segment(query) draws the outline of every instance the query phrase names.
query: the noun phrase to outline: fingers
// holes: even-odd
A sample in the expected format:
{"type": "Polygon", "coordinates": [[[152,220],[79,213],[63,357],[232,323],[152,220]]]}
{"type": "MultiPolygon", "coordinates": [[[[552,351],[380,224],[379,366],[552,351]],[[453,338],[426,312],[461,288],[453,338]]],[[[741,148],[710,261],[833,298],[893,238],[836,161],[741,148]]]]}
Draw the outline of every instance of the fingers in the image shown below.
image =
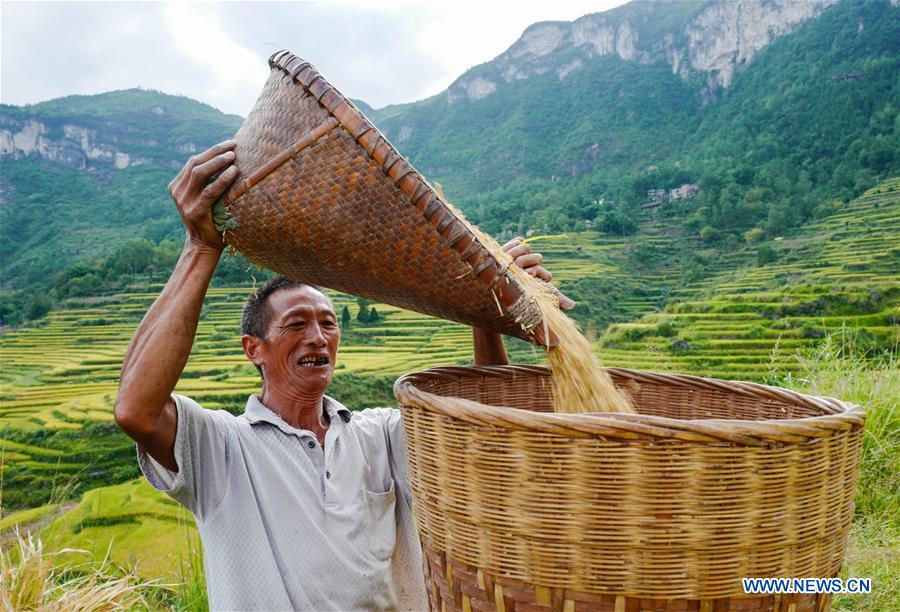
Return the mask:
{"type": "MultiPolygon", "coordinates": [[[[530,253],[514,256],[516,265],[526,270],[526,271],[535,266],[539,267],[543,260],[543,256],[539,253],[530,253]]],[[[514,251],[520,247],[515,247],[514,251]]]]}
{"type": "Polygon", "coordinates": [[[552,274],[541,265],[534,265],[524,269],[525,271],[531,275],[549,283],[552,279],[552,274]]]}
{"type": "MultiPolygon", "coordinates": [[[[552,278],[552,274],[545,268],[541,265],[543,261],[543,256],[539,253],[532,253],[531,245],[525,242],[523,237],[515,237],[503,245],[502,249],[512,257],[517,265],[533,276],[549,283],[552,278]]],[[[576,302],[570,298],[558,292],[559,304],[561,310],[570,310],[576,306],[576,302]]]]}
{"type": "Polygon", "coordinates": [[[196,166],[191,170],[189,183],[190,191],[195,193],[204,188],[212,176],[221,171],[234,162],[235,156],[235,152],[228,150],[216,156],[202,164],[196,166]]]}
{"type": "Polygon", "coordinates": [[[576,302],[570,298],[560,293],[558,295],[560,308],[563,310],[568,310],[572,309],[576,306],[576,302]]]}
{"type": "Polygon", "coordinates": [[[507,243],[503,245],[502,250],[508,252],[512,248],[521,243],[524,239],[521,237],[515,237],[507,242],[507,243]]]}
{"type": "Polygon", "coordinates": [[[189,158],[185,164],[173,180],[169,183],[169,191],[174,192],[177,187],[185,178],[190,176],[194,168],[205,163],[227,151],[233,150],[236,145],[235,141],[231,140],[226,140],[195,156],[189,158]]]}
{"type": "Polygon", "coordinates": [[[506,252],[511,256],[517,265],[534,276],[549,282],[553,275],[540,265],[543,261],[543,256],[539,253],[532,253],[531,245],[523,241],[522,237],[516,237],[506,243],[502,248],[506,252]]]}
{"type": "Polygon", "coordinates": [[[228,151],[232,151],[236,145],[235,141],[231,140],[227,140],[213,146],[209,149],[188,160],[188,163],[193,167],[199,166],[228,151]]]}
{"type": "Polygon", "coordinates": [[[503,250],[509,254],[514,259],[532,252],[532,248],[531,245],[523,241],[522,237],[516,237],[508,242],[503,246],[503,250]]]}
{"type": "Polygon", "coordinates": [[[213,203],[219,199],[225,191],[229,188],[236,178],[238,174],[238,170],[236,166],[232,165],[225,170],[211,183],[203,189],[202,196],[206,201],[213,203]]]}

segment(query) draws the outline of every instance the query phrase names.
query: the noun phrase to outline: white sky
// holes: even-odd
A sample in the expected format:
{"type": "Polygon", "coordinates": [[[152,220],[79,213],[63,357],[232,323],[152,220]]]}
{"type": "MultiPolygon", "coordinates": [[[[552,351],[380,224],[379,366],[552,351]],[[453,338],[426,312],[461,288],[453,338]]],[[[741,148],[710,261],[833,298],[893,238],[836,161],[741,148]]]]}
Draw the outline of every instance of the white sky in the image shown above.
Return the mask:
{"type": "Polygon", "coordinates": [[[189,96],[227,112],[245,116],[250,110],[269,72],[265,60],[275,51],[286,47],[313,64],[347,96],[364,100],[375,107],[421,99],[440,92],[468,68],[492,59],[512,45],[529,24],[549,20],[570,20],[624,4],[625,0],[557,0],[505,2],[454,0],[423,2],[385,0],[368,2],[0,2],[0,102],[20,105],[73,94],[90,94],[139,86],[189,96]]]}

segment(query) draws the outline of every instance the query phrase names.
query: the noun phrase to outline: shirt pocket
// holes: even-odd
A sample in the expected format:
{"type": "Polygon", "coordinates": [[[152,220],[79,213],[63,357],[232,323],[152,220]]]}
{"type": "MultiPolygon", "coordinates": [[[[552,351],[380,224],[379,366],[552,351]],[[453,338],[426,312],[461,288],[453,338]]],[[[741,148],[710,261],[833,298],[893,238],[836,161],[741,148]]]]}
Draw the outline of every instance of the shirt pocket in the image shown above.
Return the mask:
{"type": "Polygon", "coordinates": [[[376,558],[383,560],[391,559],[396,540],[396,497],[394,481],[390,480],[388,491],[382,492],[365,491],[367,519],[367,533],[371,549],[376,558]]]}

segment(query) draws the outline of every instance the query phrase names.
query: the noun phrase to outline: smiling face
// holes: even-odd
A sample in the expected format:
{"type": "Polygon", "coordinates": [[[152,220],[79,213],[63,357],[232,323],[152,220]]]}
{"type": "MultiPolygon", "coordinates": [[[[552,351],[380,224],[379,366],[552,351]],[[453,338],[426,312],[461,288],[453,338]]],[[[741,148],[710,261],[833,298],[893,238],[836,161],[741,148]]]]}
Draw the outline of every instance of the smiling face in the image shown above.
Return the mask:
{"type": "Polygon", "coordinates": [[[297,397],[323,394],[332,380],[340,337],[340,332],[332,303],[324,294],[311,287],[289,287],[275,291],[269,296],[267,303],[269,315],[265,338],[245,335],[243,339],[245,353],[256,365],[261,366],[266,387],[271,391],[285,397],[297,397]]]}

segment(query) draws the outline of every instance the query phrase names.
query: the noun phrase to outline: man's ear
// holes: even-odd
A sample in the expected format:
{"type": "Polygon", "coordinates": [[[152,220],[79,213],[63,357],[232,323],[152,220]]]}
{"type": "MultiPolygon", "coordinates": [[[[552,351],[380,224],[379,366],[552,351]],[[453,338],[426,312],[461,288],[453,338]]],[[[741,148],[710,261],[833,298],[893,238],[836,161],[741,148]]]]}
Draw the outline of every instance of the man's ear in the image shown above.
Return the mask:
{"type": "Polygon", "coordinates": [[[243,350],[248,359],[256,365],[256,366],[261,367],[263,362],[261,349],[263,341],[261,339],[254,336],[246,334],[242,336],[241,341],[243,350]]]}

